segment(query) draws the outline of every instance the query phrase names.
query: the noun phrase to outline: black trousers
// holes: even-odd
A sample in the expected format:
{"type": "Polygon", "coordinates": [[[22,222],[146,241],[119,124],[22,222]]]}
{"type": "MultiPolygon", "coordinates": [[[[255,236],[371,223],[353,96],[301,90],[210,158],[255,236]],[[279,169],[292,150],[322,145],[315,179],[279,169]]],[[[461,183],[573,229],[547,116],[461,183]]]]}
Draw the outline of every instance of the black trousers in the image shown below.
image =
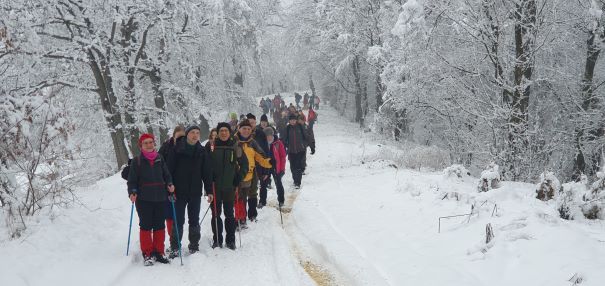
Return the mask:
{"type": "MultiPolygon", "coordinates": [[[[201,237],[200,225],[199,224],[199,219],[201,204],[201,196],[196,196],[192,197],[181,198],[176,200],[175,205],[177,220],[176,225],[178,229],[179,234],[178,241],[181,241],[183,236],[183,228],[185,216],[185,211],[187,211],[188,218],[189,232],[189,248],[195,248],[199,247],[199,241],[201,237]]],[[[178,246],[178,243],[174,244],[171,240],[171,248],[173,245],[178,246]]],[[[172,238],[176,239],[176,235],[173,235],[172,238]]]]}
{"type": "Polygon", "coordinates": [[[302,178],[303,168],[303,161],[305,154],[304,150],[303,152],[296,153],[292,153],[288,155],[290,163],[290,167],[292,175],[293,180],[295,185],[300,186],[302,178]]]}
{"type": "MultiPolygon", "coordinates": [[[[284,188],[282,183],[282,179],[285,173],[280,174],[276,174],[275,170],[272,170],[271,174],[274,179],[277,191],[278,197],[278,202],[284,202],[284,188]]],[[[261,182],[260,197],[259,203],[266,205],[267,201],[267,187],[271,182],[271,180],[269,176],[265,182],[261,182]]]]}
{"type": "Polygon", "coordinates": [[[217,194],[216,203],[211,201],[212,217],[211,226],[213,234],[213,241],[216,242],[217,241],[222,244],[223,242],[223,229],[225,229],[226,233],[225,239],[227,243],[235,243],[235,235],[236,223],[234,215],[234,201],[223,200],[223,197],[219,191],[217,194]],[[225,215],[224,223],[221,218],[221,214],[224,209],[224,217],[225,215]]]}
{"type": "Polygon", "coordinates": [[[154,202],[137,199],[135,203],[136,208],[139,219],[139,223],[140,229],[149,231],[154,230],[161,230],[165,228],[164,219],[165,221],[165,206],[166,202],[154,202]]]}

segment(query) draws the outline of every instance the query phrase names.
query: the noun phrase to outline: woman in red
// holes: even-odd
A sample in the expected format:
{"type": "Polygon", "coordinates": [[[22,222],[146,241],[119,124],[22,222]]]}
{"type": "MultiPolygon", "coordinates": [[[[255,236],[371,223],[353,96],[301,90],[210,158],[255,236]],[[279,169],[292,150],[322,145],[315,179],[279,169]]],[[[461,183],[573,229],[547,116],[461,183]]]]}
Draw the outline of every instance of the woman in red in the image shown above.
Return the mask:
{"type": "Polygon", "coordinates": [[[153,265],[153,258],[156,262],[163,263],[169,263],[169,260],[164,256],[165,224],[164,226],[165,212],[165,206],[168,199],[169,192],[174,194],[174,187],[172,183],[172,178],[164,161],[155,149],[155,137],[151,134],[143,134],[139,139],[140,155],[132,159],[128,180],[128,192],[130,200],[136,204],[137,213],[139,217],[140,235],[140,244],[145,266],[153,265]]]}

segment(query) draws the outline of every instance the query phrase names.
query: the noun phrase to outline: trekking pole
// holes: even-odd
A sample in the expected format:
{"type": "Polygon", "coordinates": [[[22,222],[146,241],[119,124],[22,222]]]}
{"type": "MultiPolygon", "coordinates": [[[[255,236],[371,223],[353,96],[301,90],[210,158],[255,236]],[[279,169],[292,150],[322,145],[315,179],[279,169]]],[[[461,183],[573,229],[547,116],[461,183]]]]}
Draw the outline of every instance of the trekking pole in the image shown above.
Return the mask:
{"type": "Polygon", "coordinates": [[[279,202],[278,204],[280,215],[280,217],[282,228],[284,227],[283,224],[283,217],[282,212],[281,205],[279,202]]]}
{"type": "MultiPolygon", "coordinates": [[[[213,192],[213,202],[214,208],[213,213],[215,217],[214,221],[215,225],[215,237],[217,245],[219,245],[218,232],[218,224],[217,219],[218,221],[217,205],[216,200],[217,202],[215,185],[213,182],[212,186],[213,192]]],[[[221,234],[222,236],[222,233],[221,234]]]]}
{"type": "Polygon", "coordinates": [[[209,204],[207,209],[204,215],[199,224],[200,225],[202,225],[203,221],[205,218],[210,208],[211,204],[209,204]]]}
{"type": "Polygon", "coordinates": [[[175,207],[175,196],[174,194],[168,198],[171,203],[173,214],[174,225],[174,229],[176,233],[176,238],[178,241],[179,255],[181,263],[181,267],[183,264],[182,257],[181,244],[181,240],[179,234],[178,228],[178,224],[175,207]]]}
{"type": "MultiPolygon", "coordinates": [[[[242,244],[241,233],[241,228],[240,221],[241,220],[237,219],[238,227],[238,232],[240,244],[240,249],[242,244]]],[[[236,201],[240,200],[239,199],[239,189],[237,186],[236,191],[236,201]]]]}
{"type": "Polygon", "coordinates": [[[131,235],[132,222],[133,216],[134,207],[134,203],[133,201],[131,205],[130,222],[128,236],[128,240],[126,256],[130,255],[129,254],[130,239],[131,235]]]}

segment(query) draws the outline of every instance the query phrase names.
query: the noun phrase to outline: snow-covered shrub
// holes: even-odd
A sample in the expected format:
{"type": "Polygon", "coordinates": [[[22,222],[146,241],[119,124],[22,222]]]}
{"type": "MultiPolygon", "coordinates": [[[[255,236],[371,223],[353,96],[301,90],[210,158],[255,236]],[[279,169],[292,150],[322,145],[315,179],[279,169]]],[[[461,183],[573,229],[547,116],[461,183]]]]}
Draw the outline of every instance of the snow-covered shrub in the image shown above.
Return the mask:
{"type": "Polygon", "coordinates": [[[443,172],[446,177],[453,177],[462,178],[466,176],[470,176],[470,173],[463,165],[459,164],[454,164],[449,167],[445,168],[443,172]]]}
{"type": "Polygon", "coordinates": [[[587,219],[601,219],[605,218],[604,208],[605,204],[605,172],[598,172],[597,174],[598,180],[592,184],[590,191],[586,193],[583,197],[584,204],[582,206],[582,210],[587,219]]]}
{"type": "Polygon", "coordinates": [[[605,216],[603,207],[605,203],[605,174],[602,172],[597,173],[598,179],[590,188],[587,187],[588,183],[587,177],[583,174],[579,182],[572,182],[563,184],[562,188],[561,195],[557,197],[557,207],[561,218],[572,220],[584,217],[588,219],[603,219],[605,216]]]}
{"type": "Polygon", "coordinates": [[[68,137],[73,130],[73,126],[64,112],[64,107],[53,100],[58,90],[46,90],[28,95],[13,95],[0,92],[0,123],[0,132],[2,136],[0,140],[0,205],[3,211],[3,216],[11,237],[19,237],[26,226],[26,217],[31,216],[46,208],[51,209],[55,206],[65,204],[71,195],[71,185],[75,176],[70,166],[73,159],[72,152],[75,147],[69,144],[68,137]]]}
{"type": "Polygon", "coordinates": [[[432,170],[437,170],[445,168],[450,162],[449,153],[434,146],[419,146],[415,144],[407,142],[404,142],[400,148],[396,148],[391,146],[385,145],[380,148],[376,155],[372,155],[364,160],[385,160],[393,162],[398,166],[419,170],[425,168],[432,170]]]}
{"type": "Polygon", "coordinates": [[[484,171],[482,171],[480,179],[478,183],[478,192],[486,192],[492,189],[499,188],[500,186],[500,179],[501,179],[499,171],[499,166],[492,162],[487,167],[484,171]]]}
{"type": "Polygon", "coordinates": [[[561,186],[560,181],[556,177],[553,172],[547,172],[540,175],[540,183],[537,184],[536,193],[536,198],[545,201],[549,200],[554,198],[560,190],[561,186]]]}

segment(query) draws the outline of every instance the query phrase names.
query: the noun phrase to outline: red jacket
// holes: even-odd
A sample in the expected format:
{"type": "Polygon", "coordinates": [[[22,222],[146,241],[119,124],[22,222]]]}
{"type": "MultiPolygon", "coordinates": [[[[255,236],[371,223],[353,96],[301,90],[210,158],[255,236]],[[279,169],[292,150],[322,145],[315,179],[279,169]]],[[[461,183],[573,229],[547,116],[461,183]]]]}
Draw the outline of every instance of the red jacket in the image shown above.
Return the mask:
{"type": "Polygon", "coordinates": [[[278,174],[282,172],[285,172],[286,158],[286,153],[285,148],[281,140],[278,139],[271,143],[271,151],[273,155],[273,157],[275,161],[275,165],[276,173],[278,174]]]}

